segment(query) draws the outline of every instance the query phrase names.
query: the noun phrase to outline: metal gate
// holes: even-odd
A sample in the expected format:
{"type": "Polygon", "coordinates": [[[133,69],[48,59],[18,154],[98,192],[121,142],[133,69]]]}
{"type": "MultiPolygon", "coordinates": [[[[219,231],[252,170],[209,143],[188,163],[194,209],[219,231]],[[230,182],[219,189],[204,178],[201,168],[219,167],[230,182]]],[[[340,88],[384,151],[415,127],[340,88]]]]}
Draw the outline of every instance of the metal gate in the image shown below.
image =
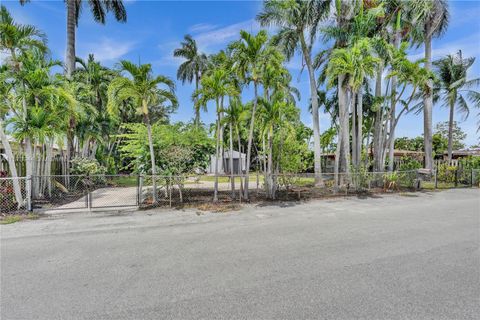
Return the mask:
{"type": "Polygon", "coordinates": [[[73,210],[91,210],[97,208],[111,208],[134,207],[138,206],[138,176],[130,175],[95,175],[91,176],[81,175],[59,175],[57,176],[33,176],[31,189],[32,201],[32,209],[39,211],[62,210],[68,211],[73,210]]]}

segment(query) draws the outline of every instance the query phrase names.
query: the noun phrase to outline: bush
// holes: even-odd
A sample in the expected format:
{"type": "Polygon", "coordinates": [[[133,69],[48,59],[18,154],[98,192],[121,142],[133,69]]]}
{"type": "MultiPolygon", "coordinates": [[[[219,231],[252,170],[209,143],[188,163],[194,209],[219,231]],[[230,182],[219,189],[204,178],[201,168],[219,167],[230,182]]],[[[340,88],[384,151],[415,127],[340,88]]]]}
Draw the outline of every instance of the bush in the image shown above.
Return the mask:
{"type": "Polygon", "coordinates": [[[401,158],[401,163],[399,167],[399,171],[407,171],[416,170],[422,168],[422,164],[417,160],[413,158],[405,156],[401,158]]]}
{"type": "Polygon", "coordinates": [[[101,175],[106,173],[106,169],[104,166],[100,165],[98,161],[94,159],[84,158],[75,158],[71,160],[72,167],[71,170],[71,174],[78,175],[101,175]]]}
{"type": "Polygon", "coordinates": [[[443,163],[437,166],[437,180],[441,182],[450,183],[454,183],[456,174],[457,168],[456,166],[450,166],[445,163],[443,163]]]}
{"type": "Polygon", "coordinates": [[[387,190],[392,190],[397,189],[398,191],[398,182],[400,177],[399,176],[396,171],[391,173],[388,173],[384,175],[384,189],[387,190]]]}

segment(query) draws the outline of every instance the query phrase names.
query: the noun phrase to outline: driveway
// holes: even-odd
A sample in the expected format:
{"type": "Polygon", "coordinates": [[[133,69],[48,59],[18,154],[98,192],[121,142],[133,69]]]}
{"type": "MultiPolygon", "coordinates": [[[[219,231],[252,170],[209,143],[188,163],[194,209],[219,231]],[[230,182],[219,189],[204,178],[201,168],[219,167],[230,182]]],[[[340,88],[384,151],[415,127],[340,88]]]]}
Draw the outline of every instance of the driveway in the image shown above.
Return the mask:
{"type": "Polygon", "coordinates": [[[479,242],[480,190],[463,189],[431,193],[392,195],[363,199],[355,198],[315,201],[309,203],[246,207],[241,211],[225,214],[201,213],[194,210],[178,211],[161,210],[124,213],[94,214],[76,213],[33,221],[1,226],[1,286],[0,319],[316,319],[476,319],[480,313],[480,261],[479,242]]]}

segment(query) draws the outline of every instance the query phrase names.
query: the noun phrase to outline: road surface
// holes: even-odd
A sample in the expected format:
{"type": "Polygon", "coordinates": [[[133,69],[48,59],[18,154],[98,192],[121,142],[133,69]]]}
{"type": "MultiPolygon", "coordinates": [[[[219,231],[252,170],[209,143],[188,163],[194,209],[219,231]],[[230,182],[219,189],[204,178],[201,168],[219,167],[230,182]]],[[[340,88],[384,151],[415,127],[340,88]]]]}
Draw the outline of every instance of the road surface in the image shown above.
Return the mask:
{"type": "Polygon", "coordinates": [[[408,195],[383,195],[377,198],[355,198],[315,201],[307,203],[247,207],[238,212],[197,214],[196,210],[174,211],[166,210],[101,214],[71,214],[1,226],[1,319],[241,319],[479,319],[480,273],[479,232],[480,190],[467,189],[408,195]]]}

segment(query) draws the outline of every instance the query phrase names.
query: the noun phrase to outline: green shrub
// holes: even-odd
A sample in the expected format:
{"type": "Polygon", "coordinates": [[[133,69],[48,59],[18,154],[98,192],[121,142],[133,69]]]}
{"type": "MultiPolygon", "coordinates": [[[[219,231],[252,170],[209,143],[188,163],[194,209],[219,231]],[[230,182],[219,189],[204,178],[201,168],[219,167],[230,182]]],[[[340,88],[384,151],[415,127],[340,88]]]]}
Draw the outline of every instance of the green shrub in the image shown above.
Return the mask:
{"type": "Polygon", "coordinates": [[[450,183],[454,183],[455,181],[455,177],[457,169],[457,167],[455,166],[450,166],[446,163],[443,163],[437,166],[437,180],[441,182],[450,183]]]}
{"type": "Polygon", "coordinates": [[[407,171],[416,170],[422,168],[422,164],[417,160],[413,158],[406,156],[401,158],[401,163],[399,167],[399,171],[407,171]]]}
{"type": "Polygon", "coordinates": [[[106,173],[106,169],[104,166],[100,165],[98,161],[94,159],[84,158],[75,158],[71,160],[72,167],[71,170],[71,174],[78,175],[101,175],[106,173]]]}
{"type": "Polygon", "coordinates": [[[393,173],[388,173],[384,175],[384,189],[387,190],[391,190],[398,189],[399,174],[396,172],[391,172],[393,173]]]}

